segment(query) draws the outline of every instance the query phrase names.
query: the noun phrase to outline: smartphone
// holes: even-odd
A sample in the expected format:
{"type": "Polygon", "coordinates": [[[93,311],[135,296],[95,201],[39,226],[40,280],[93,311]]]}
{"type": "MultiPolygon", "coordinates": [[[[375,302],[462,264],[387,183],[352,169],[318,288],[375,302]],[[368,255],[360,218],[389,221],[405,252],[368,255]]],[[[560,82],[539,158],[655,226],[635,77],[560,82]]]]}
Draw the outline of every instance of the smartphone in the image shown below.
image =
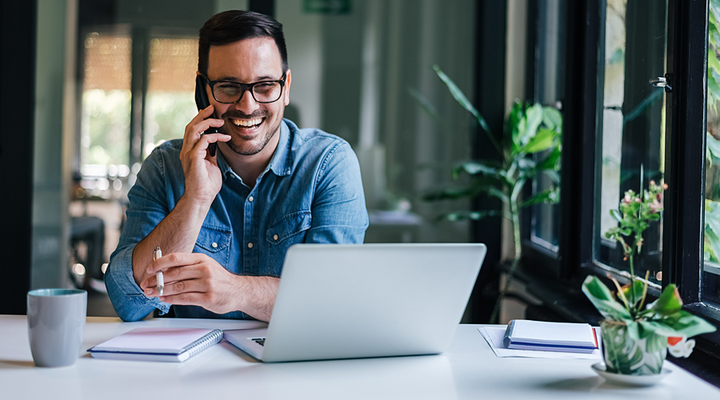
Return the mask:
{"type": "MultiPolygon", "coordinates": [[[[196,104],[199,111],[206,108],[210,105],[205,88],[204,82],[201,76],[197,75],[196,79],[195,98],[196,104]]],[[[208,152],[212,158],[216,155],[217,143],[209,143],[208,152]]],[[[219,129],[211,126],[208,130],[203,133],[203,135],[209,133],[220,133],[219,129]]]]}

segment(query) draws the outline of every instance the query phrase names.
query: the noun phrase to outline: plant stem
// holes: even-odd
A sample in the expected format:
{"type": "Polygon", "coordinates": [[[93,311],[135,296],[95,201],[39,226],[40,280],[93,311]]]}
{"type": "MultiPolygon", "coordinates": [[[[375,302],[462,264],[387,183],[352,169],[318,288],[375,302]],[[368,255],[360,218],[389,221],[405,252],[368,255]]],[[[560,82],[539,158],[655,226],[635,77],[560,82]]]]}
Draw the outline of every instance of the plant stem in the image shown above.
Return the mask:
{"type": "Polygon", "coordinates": [[[630,268],[631,279],[630,282],[631,304],[630,311],[633,318],[635,317],[636,313],[636,301],[637,297],[636,297],[634,281],[635,281],[634,266],[634,262],[635,254],[634,250],[629,254],[630,268]]]}
{"type": "Polygon", "coordinates": [[[511,201],[510,204],[513,228],[514,250],[514,256],[513,261],[509,270],[507,276],[504,286],[500,292],[492,313],[490,317],[490,323],[495,323],[499,322],[499,313],[502,302],[511,284],[521,258],[521,240],[519,216],[519,208],[516,201],[511,201]]]}

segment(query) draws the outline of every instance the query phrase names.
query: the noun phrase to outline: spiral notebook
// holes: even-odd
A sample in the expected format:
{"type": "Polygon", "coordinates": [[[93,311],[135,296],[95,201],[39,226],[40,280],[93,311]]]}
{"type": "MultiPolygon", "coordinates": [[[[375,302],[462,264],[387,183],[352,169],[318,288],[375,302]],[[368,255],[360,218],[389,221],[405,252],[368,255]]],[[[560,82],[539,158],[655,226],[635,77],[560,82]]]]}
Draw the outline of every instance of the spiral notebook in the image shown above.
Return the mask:
{"type": "Polygon", "coordinates": [[[221,341],[224,333],[219,329],[185,328],[136,328],[87,350],[94,358],[105,359],[148,361],[182,362],[210,347],[221,341]]]}

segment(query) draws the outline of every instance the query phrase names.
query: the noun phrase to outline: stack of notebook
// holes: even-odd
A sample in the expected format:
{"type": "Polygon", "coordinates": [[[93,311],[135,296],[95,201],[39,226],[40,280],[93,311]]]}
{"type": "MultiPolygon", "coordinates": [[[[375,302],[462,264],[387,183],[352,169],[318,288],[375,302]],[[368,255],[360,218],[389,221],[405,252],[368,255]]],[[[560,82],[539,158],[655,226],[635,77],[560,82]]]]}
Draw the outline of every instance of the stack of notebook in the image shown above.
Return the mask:
{"type": "Polygon", "coordinates": [[[512,320],[507,327],[503,343],[505,347],[510,349],[586,353],[590,353],[598,349],[598,339],[595,331],[589,324],[581,323],[569,323],[547,322],[527,320],[512,320]]]}

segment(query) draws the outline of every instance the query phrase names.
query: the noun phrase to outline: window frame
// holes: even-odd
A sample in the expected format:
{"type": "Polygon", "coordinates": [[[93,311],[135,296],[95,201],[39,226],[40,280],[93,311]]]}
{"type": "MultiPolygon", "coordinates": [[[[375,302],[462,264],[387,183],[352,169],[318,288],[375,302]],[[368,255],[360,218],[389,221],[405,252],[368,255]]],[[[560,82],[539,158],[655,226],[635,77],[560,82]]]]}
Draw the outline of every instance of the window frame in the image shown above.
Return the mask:
{"type": "MultiPolygon", "coordinates": [[[[704,317],[716,326],[720,326],[720,310],[700,301],[701,277],[704,262],[703,248],[706,119],[708,0],[685,1],[668,0],[667,51],[666,77],[672,87],[666,98],[665,181],[670,185],[664,196],[662,272],[664,287],[671,283],[677,284],[686,310],[704,317]],[[689,198],[686,193],[699,193],[689,198]]],[[[605,276],[608,270],[596,262],[593,252],[594,224],[599,212],[595,208],[595,185],[600,179],[595,163],[601,158],[601,149],[596,144],[602,95],[599,63],[603,60],[598,44],[604,37],[604,0],[587,0],[583,2],[570,1],[567,5],[566,79],[563,103],[563,151],[561,175],[562,182],[559,248],[557,255],[559,277],[577,284],[587,275],[605,276]]],[[[716,332],[696,338],[700,350],[720,358],[720,333],[716,332]]],[[[546,264],[553,261],[552,255],[542,254],[524,241],[523,252],[530,255],[524,260],[533,264],[544,258],[546,264]]],[[[579,288],[567,290],[567,296],[579,288]]]]}

